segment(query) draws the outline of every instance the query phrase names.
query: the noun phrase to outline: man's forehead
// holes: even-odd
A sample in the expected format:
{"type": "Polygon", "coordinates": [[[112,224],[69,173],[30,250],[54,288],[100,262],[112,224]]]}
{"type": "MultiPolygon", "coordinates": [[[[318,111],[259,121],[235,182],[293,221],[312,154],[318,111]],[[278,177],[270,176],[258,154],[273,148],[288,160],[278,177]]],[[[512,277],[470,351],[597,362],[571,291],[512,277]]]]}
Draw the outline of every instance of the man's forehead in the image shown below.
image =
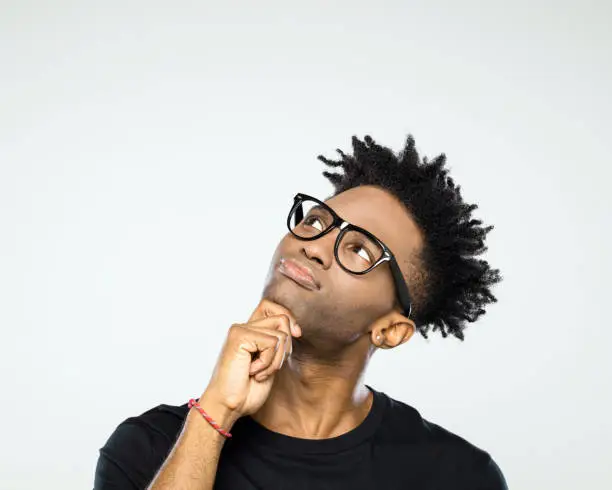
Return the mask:
{"type": "Polygon", "coordinates": [[[395,196],[380,188],[372,186],[360,186],[343,192],[332,197],[325,201],[334,211],[344,219],[371,232],[382,241],[400,258],[406,255],[400,251],[410,250],[414,247],[420,246],[421,240],[420,232],[409,213],[403,205],[395,196]]]}

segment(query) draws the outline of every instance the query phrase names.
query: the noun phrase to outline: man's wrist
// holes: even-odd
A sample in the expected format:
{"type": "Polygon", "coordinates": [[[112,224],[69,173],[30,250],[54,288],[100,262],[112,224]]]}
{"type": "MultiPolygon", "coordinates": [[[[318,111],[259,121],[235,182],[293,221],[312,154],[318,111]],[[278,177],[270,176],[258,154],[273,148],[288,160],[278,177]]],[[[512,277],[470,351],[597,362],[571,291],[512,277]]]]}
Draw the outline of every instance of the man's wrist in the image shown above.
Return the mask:
{"type": "MultiPolygon", "coordinates": [[[[217,424],[228,433],[239,418],[239,415],[221,403],[215,400],[214,397],[208,395],[205,393],[199,398],[198,402],[200,406],[213,420],[217,424]]],[[[203,420],[201,421],[210,426],[211,430],[216,430],[195,408],[191,409],[194,414],[192,417],[196,416],[203,420]]],[[[219,435],[223,437],[220,433],[219,435]]]]}

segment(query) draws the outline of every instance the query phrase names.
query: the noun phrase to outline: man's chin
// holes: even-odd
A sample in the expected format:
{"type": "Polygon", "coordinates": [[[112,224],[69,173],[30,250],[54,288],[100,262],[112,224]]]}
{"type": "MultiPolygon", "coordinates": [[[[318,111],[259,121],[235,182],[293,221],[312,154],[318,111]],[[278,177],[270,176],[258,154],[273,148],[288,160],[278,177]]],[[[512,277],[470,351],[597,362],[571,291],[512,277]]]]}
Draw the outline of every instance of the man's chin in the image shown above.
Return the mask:
{"type": "Polygon", "coordinates": [[[288,289],[276,281],[272,281],[265,286],[261,297],[275,303],[289,310],[294,316],[295,319],[299,324],[301,319],[303,319],[305,313],[310,307],[308,303],[304,301],[304,298],[300,298],[296,292],[287,290],[288,289]]]}

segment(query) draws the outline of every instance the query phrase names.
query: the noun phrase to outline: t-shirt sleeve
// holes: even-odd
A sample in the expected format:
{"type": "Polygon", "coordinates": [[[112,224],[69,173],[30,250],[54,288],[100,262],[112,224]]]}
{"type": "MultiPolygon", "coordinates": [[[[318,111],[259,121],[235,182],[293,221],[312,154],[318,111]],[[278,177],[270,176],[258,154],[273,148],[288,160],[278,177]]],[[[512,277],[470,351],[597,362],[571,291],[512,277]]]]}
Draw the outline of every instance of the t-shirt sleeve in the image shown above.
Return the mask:
{"type": "Polygon", "coordinates": [[[95,471],[94,484],[94,490],[136,490],[145,489],[151,482],[156,472],[163,462],[163,455],[156,454],[154,442],[146,427],[137,423],[124,422],[116,428],[100,451],[95,471]]]}
{"type": "Polygon", "coordinates": [[[482,466],[479,466],[474,479],[474,490],[508,490],[507,483],[503,474],[497,463],[489,456],[482,466]]]}

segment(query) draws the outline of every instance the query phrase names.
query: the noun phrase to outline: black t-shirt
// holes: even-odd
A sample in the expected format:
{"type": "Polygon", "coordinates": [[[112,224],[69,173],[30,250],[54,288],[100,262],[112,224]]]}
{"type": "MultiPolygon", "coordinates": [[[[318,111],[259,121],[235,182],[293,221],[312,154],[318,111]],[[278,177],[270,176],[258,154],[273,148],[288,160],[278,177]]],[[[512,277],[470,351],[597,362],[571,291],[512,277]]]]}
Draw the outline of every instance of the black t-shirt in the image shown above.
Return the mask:
{"type": "MultiPolygon", "coordinates": [[[[231,429],[232,438],[226,440],[221,453],[214,488],[218,490],[291,489],[337,489],[468,490],[507,490],[507,484],[498,466],[488,453],[447,430],[422,418],[416,409],[368,386],[374,396],[371,410],[361,424],[349,432],[330,439],[300,439],[271,431],[248,416],[240,418],[231,429]]],[[[101,449],[95,475],[94,490],[126,489],[145,489],[166,458],[178,437],[189,409],[186,404],[181,406],[160,405],[136,417],[128,418],[119,425],[101,449]]]]}

